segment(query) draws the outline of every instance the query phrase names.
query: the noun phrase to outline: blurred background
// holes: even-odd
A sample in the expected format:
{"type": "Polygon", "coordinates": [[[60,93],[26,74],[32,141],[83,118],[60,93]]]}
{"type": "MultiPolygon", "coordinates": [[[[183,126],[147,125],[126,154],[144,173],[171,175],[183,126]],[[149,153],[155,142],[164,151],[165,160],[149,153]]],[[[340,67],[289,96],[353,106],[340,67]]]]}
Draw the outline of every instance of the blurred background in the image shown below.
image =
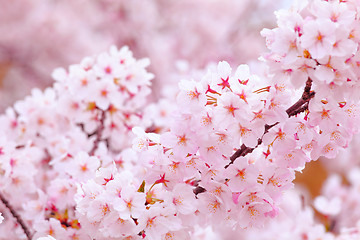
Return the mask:
{"type": "Polygon", "coordinates": [[[29,94],[31,88],[37,87],[42,89],[52,84],[51,73],[55,67],[67,68],[69,64],[77,63],[86,56],[94,55],[106,50],[113,44],[119,47],[127,44],[133,52],[136,58],[148,57],[151,61],[150,71],[156,75],[153,86],[156,100],[162,86],[178,80],[178,73],[205,67],[209,63],[225,60],[234,65],[254,61],[265,51],[265,42],[259,33],[262,28],[275,26],[274,10],[289,5],[291,1],[277,0],[262,0],[258,1],[244,0],[185,0],[181,1],[173,0],[95,0],[91,1],[81,0],[0,0],[0,111],[13,104],[16,99],[20,99],[29,94]]]}

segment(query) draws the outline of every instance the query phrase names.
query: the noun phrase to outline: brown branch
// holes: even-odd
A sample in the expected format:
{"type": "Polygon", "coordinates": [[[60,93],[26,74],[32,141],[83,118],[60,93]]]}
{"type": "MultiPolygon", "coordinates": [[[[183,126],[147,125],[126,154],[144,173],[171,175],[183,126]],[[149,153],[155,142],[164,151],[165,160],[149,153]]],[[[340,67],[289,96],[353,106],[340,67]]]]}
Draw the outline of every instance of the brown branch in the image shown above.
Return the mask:
{"type": "Polygon", "coordinates": [[[290,117],[294,116],[298,114],[300,109],[309,102],[309,101],[313,96],[314,98],[315,92],[309,92],[311,93],[302,96],[296,103],[286,110],[287,113],[289,117],[290,117]]]}
{"type": "Polygon", "coordinates": [[[315,93],[316,92],[311,92],[312,81],[309,77],[308,79],[305,86],[304,91],[301,98],[294,104],[289,108],[286,111],[289,117],[294,116],[301,112],[298,111],[305,105],[308,106],[308,103],[310,99],[314,97],[315,93]]]}
{"type": "Polygon", "coordinates": [[[201,193],[206,192],[206,189],[200,186],[197,186],[197,187],[193,189],[194,194],[197,195],[201,193]]]}
{"type": "MultiPolygon", "coordinates": [[[[238,157],[245,156],[250,153],[257,147],[262,143],[262,138],[259,138],[258,141],[257,145],[253,148],[248,147],[244,144],[242,144],[242,145],[230,158],[230,162],[224,167],[225,169],[229,167],[230,165],[234,163],[234,162],[238,157]]],[[[270,126],[274,126],[278,124],[278,121],[276,124],[270,126]]],[[[264,133],[263,136],[265,133],[264,131],[264,133]]],[[[266,126],[268,126],[267,124],[266,126]]]]}
{"type": "MultiPolygon", "coordinates": [[[[243,153],[247,148],[245,144],[242,144],[240,148],[240,149],[237,150],[230,158],[230,159],[232,162],[237,158],[241,156],[242,156],[243,153]]],[[[226,166],[225,168],[227,168],[226,166]]]]}
{"type": "MultiPolygon", "coordinates": [[[[287,113],[289,118],[307,110],[308,108],[308,104],[311,98],[315,97],[315,92],[311,92],[312,82],[313,81],[309,78],[308,78],[301,98],[294,104],[287,109],[286,112],[287,113]]],[[[225,169],[229,167],[232,163],[233,164],[236,159],[242,156],[245,156],[250,153],[262,143],[262,139],[265,134],[273,127],[280,123],[278,122],[275,123],[271,125],[265,125],[264,133],[263,133],[262,137],[258,139],[258,141],[257,145],[253,148],[247,147],[246,145],[242,144],[240,148],[230,157],[230,162],[225,167],[225,169]]]]}
{"type": "Polygon", "coordinates": [[[300,113],[305,112],[307,109],[308,111],[308,102],[306,102],[303,106],[293,112],[292,113],[290,116],[291,118],[291,116],[295,116],[300,113]]]}
{"type": "Polygon", "coordinates": [[[103,111],[101,113],[100,124],[98,128],[95,133],[96,134],[96,138],[94,142],[93,148],[91,150],[89,154],[90,156],[94,155],[96,150],[97,150],[99,143],[101,139],[102,133],[104,129],[105,113],[107,112],[103,111]]]}
{"type": "Polygon", "coordinates": [[[16,220],[16,222],[20,225],[24,232],[27,237],[28,240],[31,240],[31,234],[29,230],[22,219],[14,209],[3,195],[0,191],[0,199],[1,201],[11,213],[12,215],[16,220]]]}

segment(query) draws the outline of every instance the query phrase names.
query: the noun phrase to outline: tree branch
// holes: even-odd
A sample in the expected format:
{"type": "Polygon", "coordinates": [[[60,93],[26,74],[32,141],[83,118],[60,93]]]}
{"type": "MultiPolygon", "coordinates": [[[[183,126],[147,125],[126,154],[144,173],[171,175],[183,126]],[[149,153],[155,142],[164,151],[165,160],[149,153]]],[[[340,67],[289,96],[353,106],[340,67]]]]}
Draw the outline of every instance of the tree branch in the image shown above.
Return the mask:
{"type": "Polygon", "coordinates": [[[305,86],[304,91],[301,98],[294,104],[289,108],[286,111],[289,117],[297,115],[299,112],[300,114],[299,110],[304,106],[302,105],[306,105],[313,96],[314,98],[315,92],[311,92],[312,81],[309,77],[308,79],[305,86]]]}
{"type": "Polygon", "coordinates": [[[200,186],[197,186],[197,187],[193,189],[193,191],[196,196],[201,193],[206,192],[206,189],[200,186]]]}
{"type": "MultiPolygon", "coordinates": [[[[294,104],[287,109],[286,112],[287,113],[289,118],[307,110],[310,99],[314,97],[315,96],[315,92],[311,92],[312,82],[313,81],[309,78],[308,78],[301,98],[294,104]]],[[[242,156],[245,156],[250,153],[262,143],[262,139],[265,134],[273,127],[280,123],[278,122],[275,123],[271,125],[265,125],[264,133],[263,133],[262,137],[258,139],[258,141],[257,145],[253,148],[247,147],[246,145],[242,144],[240,148],[237,150],[235,152],[230,158],[230,163],[225,166],[225,169],[229,167],[232,163],[233,164],[236,159],[242,156]]]]}
{"type": "Polygon", "coordinates": [[[0,191],[0,199],[1,201],[11,213],[14,218],[15,218],[17,223],[20,225],[24,232],[27,237],[28,240],[31,240],[31,234],[29,230],[22,219],[17,213],[7,200],[0,191]]]}

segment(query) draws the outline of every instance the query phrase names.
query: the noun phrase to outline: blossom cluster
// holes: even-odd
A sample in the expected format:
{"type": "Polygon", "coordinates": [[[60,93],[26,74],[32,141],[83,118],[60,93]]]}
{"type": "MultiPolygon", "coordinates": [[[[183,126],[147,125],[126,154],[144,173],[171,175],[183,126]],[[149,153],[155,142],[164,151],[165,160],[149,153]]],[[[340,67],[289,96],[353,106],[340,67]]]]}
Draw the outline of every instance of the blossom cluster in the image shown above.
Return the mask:
{"type": "Polygon", "coordinates": [[[355,227],[357,227],[353,224],[358,222],[360,218],[359,213],[359,198],[360,194],[359,187],[359,182],[360,170],[358,166],[347,173],[345,178],[346,184],[342,180],[340,175],[334,174],[330,175],[326,181],[322,189],[322,195],[315,198],[314,205],[317,211],[318,211],[327,218],[329,222],[333,224],[332,228],[333,228],[335,232],[340,232],[342,229],[355,227]]]}
{"type": "MultiPolygon", "coordinates": [[[[8,108],[5,114],[0,117],[2,137],[1,142],[1,192],[4,198],[11,199],[11,205],[20,212],[25,221],[31,224],[38,236],[45,233],[59,237],[70,238],[80,226],[75,216],[75,202],[74,197],[78,183],[94,178],[96,169],[114,164],[122,165],[121,154],[120,150],[130,146],[133,126],[146,126],[142,109],[146,102],[146,98],[150,92],[150,80],[154,77],[144,69],[149,63],[148,59],[135,60],[127,47],[118,50],[113,46],[109,51],[94,57],[85,58],[80,64],[72,65],[69,70],[57,69],[53,74],[56,81],[53,87],[47,89],[43,92],[37,89],[33,90],[32,95],[16,103],[14,108],[8,108]],[[65,231],[62,227],[67,227],[70,231],[65,231]]],[[[14,221],[6,221],[1,226],[1,237],[9,238],[10,229],[14,228],[14,221]]],[[[15,235],[22,232],[18,225],[15,235]]]]}
{"type": "MultiPolygon", "coordinates": [[[[289,11],[277,11],[278,23],[279,27],[272,30],[264,30],[263,33],[266,37],[270,53],[263,56],[275,78],[285,79],[295,86],[301,86],[310,78],[313,82],[313,88],[316,93],[315,98],[309,105],[309,124],[317,125],[324,143],[320,147],[321,154],[331,158],[337,154],[337,146],[346,146],[351,133],[357,131],[354,117],[357,113],[358,97],[356,93],[359,85],[358,74],[359,70],[358,61],[358,24],[357,3],[353,1],[310,1],[310,3],[303,1],[289,11]]],[[[313,159],[317,158],[320,154],[314,154],[313,159]]]]}
{"type": "MultiPolygon", "coordinates": [[[[319,220],[319,216],[310,205],[305,205],[301,191],[287,191],[284,197],[284,201],[281,205],[282,210],[277,218],[274,219],[267,225],[263,228],[259,229],[255,229],[239,230],[235,232],[227,229],[221,231],[221,235],[218,233],[213,233],[213,237],[208,239],[215,239],[219,238],[228,240],[233,239],[234,234],[241,239],[247,240],[256,239],[268,240],[275,239],[284,240],[291,239],[308,239],[315,240],[319,239],[326,240],[352,240],[359,239],[360,235],[359,223],[358,219],[350,225],[352,227],[344,227],[338,228],[336,219],[323,216],[323,223],[319,220]]],[[[348,211],[343,211],[343,213],[351,213],[348,211]]],[[[330,207],[328,204],[326,207],[330,207]]]]}
{"type": "MultiPolygon", "coordinates": [[[[353,134],[358,131],[356,124],[358,120],[358,98],[353,96],[357,85],[356,73],[358,66],[354,64],[358,42],[356,38],[349,34],[339,36],[338,43],[351,41],[350,48],[332,52],[325,46],[325,33],[320,32],[320,27],[315,34],[308,30],[314,28],[315,21],[321,21],[328,16],[337,15],[338,3],[349,18],[344,24],[336,18],[328,19],[331,23],[326,31],[334,31],[350,27],[341,24],[356,25],[355,10],[352,2],[346,3],[314,1],[279,15],[279,28],[269,31],[265,31],[271,52],[265,58],[271,70],[268,84],[249,74],[247,66],[240,66],[233,75],[227,62],[220,62],[217,69],[210,71],[199,81],[182,81],[179,85],[180,91],[177,97],[177,106],[169,131],[160,135],[148,134],[138,129],[133,130],[139,137],[134,143],[134,148],[140,152],[141,163],[146,169],[143,193],[152,197],[145,200],[148,206],[145,212],[160,206],[165,209],[169,208],[164,196],[166,192],[175,193],[179,184],[193,185],[196,201],[191,197],[197,209],[193,211],[198,219],[195,224],[218,224],[219,219],[236,229],[262,225],[265,219],[277,215],[279,202],[282,192],[291,186],[295,170],[301,170],[307,162],[320,156],[335,157],[339,149],[347,146],[353,134]],[[283,44],[275,41],[285,41],[287,31],[296,33],[293,48],[300,49],[293,53],[283,44]],[[292,28],[285,24],[296,15],[305,22],[297,22],[292,28]],[[153,187],[162,183],[162,187],[156,195],[156,201],[153,201],[153,187]],[[333,67],[330,61],[334,59],[344,64],[343,69],[333,67]],[[285,65],[296,66],[295,61],[307,62],[296,68],[283,70],[285,65]],[[300,74],[300,78],[279,76],[293,72],[300,74]],[[281,54],[273,47],[277,44],[283,48],[281,54]],[[328,15],[317,13],[324,10],[330,11],[328,15]],[[334,78],[325,77],[326,72],[333,74],[334,78]],[[301,85],[305,88],[303,94],[298,90],[301,85]],[[293,106],[289,104],[289,99],[295,102],[293,106]],[[307,39],[319,39],[312,42],[307,39]]],[[[150,219],[160,221],[156,226],[161,225],[161,219],[176,216],[180,223],[187,223],[184,213],[175,211],[160,213],[150,219]]],[[[163,237],[174,232],[173,226],[166,226],[161,233],[163,237]]],[[[151,232],[147,225],[140,233],[151,232]]],[[[189,228],[186,224],[179,224],[176,229],[178,232],[181,226],[189,228]]],[[[170,206],[177,205],[176,196],[170,206]]]]}
{"type": "MultiPolygon", "coordinates": [[[[359,131],[359,98],[356,94],[359,85],[358,43],[358,3],[354,1],[300,1],[292,9],[277,12],[278,28],[263,31],[270,52],[262,56],[270,71],[260,77],[251,73],[248,65],[240,65],[233,71],[229,64],[223,61],[200,76],[180,81],[176,99],[170,106],[172,113],[168,114],[164,102],[171,103],[167,98],[146,109],[152,75],[146,71],[149,60],[135,60],[127,47],[117,50],[114,46],[109,51],[95,57],[85,58],[80,64],[70,66],[69,70],[57,69],[53,74],[55,85],[43,91],[33,90],[32,95],[17,103],[0,117],[0,131],[4,134],[0,141],[0,198],[6,208],[0,208],[6,220],[0,225],[0,238],[34,238],[50,236],[59,239],[196,239],[200,231],[210,226],[215,231],[239,232],[266,225],[273,220],[283,224],[288,221],[281,214],[291,200],[284,199],[285,205],[281,205],[284,193],[293,186],[296,171],[304,169],[306,163],[322,156],[332,158],[349,145],[352,136],[359,131]],[[153,108],[164,109],[154,120],[153,108]],[[7,209],[15,209],[21,216],[13,213],[5,215],[7,209]]],[[[351,200],[358,197],[357,191],[333,192],[330,187],[324,196],[317,199],[314,204],[319,212],[332,215],[339,214],[339,202],[351,206],[346,197],[351,193],[351,200]],[[336,195],[335,203],[328,197],[336,195]]],[[[314,238],[334,239],[333,235],[326,233],[323,226],[313,224],[313,212],[294,203],[300,221],[307,221],[306,230],[300,228],[296,233],[304,239],[314,238]]],[[[339,228],[351,226],[339,215],[339,228]]],[[[357,172],[351,175],[351,183],[357,188],[357,172]]],[[[252,236],[250,230],[243,235],[252,236]]],[[[292,223],[283,229],[293,228],[292,223]]]]}

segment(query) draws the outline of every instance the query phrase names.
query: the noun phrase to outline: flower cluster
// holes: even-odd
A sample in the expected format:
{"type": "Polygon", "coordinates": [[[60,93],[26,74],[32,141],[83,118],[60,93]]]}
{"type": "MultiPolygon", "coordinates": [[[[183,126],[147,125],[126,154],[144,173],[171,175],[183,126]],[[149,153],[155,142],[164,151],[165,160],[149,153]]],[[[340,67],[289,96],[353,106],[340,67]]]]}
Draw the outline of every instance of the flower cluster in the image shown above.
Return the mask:
{"type": "MultiPolygon", "coordinates": [[[[62,238],[68,238],[76,235],[80,225],[75,215],[75,202],[74,197],[78,183],[94,178],[96,170],[100,167],[111,166],[116,158],[115,165],[123,167],[120,151],[127,147],[131,146],[132,130],[134,125],[146,127],[146,122],[143,117],[143,108],[146,102],[146,98],[150,91],[150,81],[153,76],[144,69],[149,63],[148,59],[138,60],[133,59],[131,52],[125,47],[119,50],[113,47],[109,51],[94,57],[85,58],[80,64],[71,66],[68,71],[59,68],[53,74],[56,82],[52,88],[48,88],[43,92],[37,89],[33,90],[32,95],[16,103],[14,108],[8,108],[5,114],[0,117],[2,137],[0,143],[1,155],[1,192],[5,199],[11,199],[11,206],[19,211],[26,222],[31,224],[32,228],[37,232],[36,236],[47,234],[62,238]]],[[[1,225],[1,232],[5,234],[5,239],[10,237],[8,229],[14,228],[14,221],[10,220],[1,225]]]]}
{"type": "MultiPolygon", "coordinates": [[[[228,165],[234,148],[244,141],[254,148],[265,130],[261,126],[279,121],[287,117],[285,109],[274,105],[270,107],[263,103],[264,99],[258,97],[259,92],[264,91],[264,98],[271,97],[274,103],[274,92],[261,89],[254,94],[251,87],[259,80],[254,76],[250,75],[247,66],[241,65],[233,76],[230,67],[226,62],[221,62],[215,70],[207,73],[201,82],[189,81],[182,81],[177,99],[178,107],[170,125],[170,131],[162,134],[146,133],[138,127],[133,130],[138,137],[134,142],[133,148],[139,152],[137,164],[147,170],[142,174],[137,174],[137,185],[127,189],[124,195],[142,196],[141,214],[127,215],[122,221],[129,220],[138,224],[131,233],[124,233],[123,237],[136,236],[141,233],[151,239],[156,239],[155,233],[163,237],[188,235],[196,224],[214,224],[221,219],[233,226],[244,227],[261,225],[266,216],[275,216],[277,209],[274,201],[279,199],[282,191],[290,187],[293,173],[286,168],[279,167],[266,160],[261,151],[240,159],[236,163],[228,165]],[[164,226],[161,222],[172,220],[173,224],[164,226]],[[188,224],[189,215],[194,215],[193,220],[188,224]],[[140,186],[142,177],[144,186],[140,186]],[[144,228],[141,222],[147,222],[144,228]],[[256,126],[259,130],[253,132],[256,126]],[[239,112],[243,110],[243,117],[239,112]],[[257,113],[251,112],[257,109],[257,113]]],[[[92,211],[93,205],[87,203],[91,197],[102,202],[101,206],[109,206],[109,214],[113,208],[119,217],[123,215],[113,202],[123,201],[128,203],[127,213],[133,207],[130,200],[123,199],[124,186],[118,190],[118,196],[111,194],[112,198],[107,197],[113,190],[107,186],[111,183],[121,186],[120,180],[114,179],[101,188],[105,193],[100,192],[95,194],[84,190],[80,192],[82,198],[78,199],[78,204],[86,208],[80,212],[83,216],[82,221],[94,225],[94,219],[87,214],[92,211]]],[[[119,237],[112,234],[106,225],[99,228],[104,237],[119,237]]],[[[82,188],[89,189],[94,183],[90,180],[82,188]]],[[[102,212],[101,208],[97,208],[97,213],[102,212]]]]}
{"type": "MultiPolygon", "coordinates": [[[[360,85],[358,78],[358,3],[354,1],[324,1],[298,2],[290,11],[278,11],[278,27],[272,30],[264,30],[270,52],[263,57],[270,70],[261,77],[251,74],[248,65],[240,65],[234,72],[227,62],[221,62],[200,77],[180,82],[175,102],[169,107],[167,98],[144,110],[150,90],[150,81],[153,76],[145,70],[149,60],[135,60],[127,47],[118,50],[114,47],[99,56],[85,59],[78,65],[71,65],[69,70],[59,69],[54,72],[55,84],[43,92],[34,89],[32,95],[17,103],[0,117],[0,129],[4,137],[0,139],[0,197],[6,208],[12,210],[13,221],[6,221],[0,226],[5,234],[11,230],[12,238],[52,236],[59,239],[190,239],[198,234],[197,229],[205,229],[209,226],[216,231],[223,229],[237,231],[265,225],[280,213],[284,192],[292,187],[296,171],[301,171],[307,162],[322,157],[334,158],[340,149],[347,147],[354,133],[359,132],[359,97],[355,94],[360,85]],[[31,236],[27,224],[36,235],[31,236]]],[[[294,207],[300,215],[299,221],[308,221],[307,229],[297,228],[296,234],[305,239],[320,237],[332,239],[323,226],[314,225],[312,212],[298,205],[294,207]]],[[[339,214],[339,206],[347,192],[335,199],[329,198],[333,191],[317,199],[315,205],[319,212],[332,216],[339,214]]],[[[358,181],[357,172],[351,177],[353,185],[358,181]]],[[[285,205],[292,201],[285,198],[285,205]]]]}
{"type": "MultiPolygon", "coordinates": [[[[279,202],[283,191],[291,186],[295,170],[302,170],[307,162],[320,156],[335,157],[339,149],[347,146],[353,134],[358,131],[356,123],[358,119],[358,98],[354,96],[354,90],[358,87],[356,73],[358,67],[355,63],[358,40],[350,34],[339,35],[337,41],[327,45],[327,36],[332,37],[334,32],[350,26],[356,26],[355,9],[352,2],[347,3],[314,1],[295,8],[288,12],[279,12],[279,27],[271,31],[265,31],[271,52],[265,58],[272,71],[267,83],[250,74],[246,66],[240,66],[233,75],[229,65],[225,62],[220,62],[216,70],[211,70],[199,81],[182,81],[179,85],[180,91],[177,97],[177,106],[173,119],[170,123],[170,131],[159,135],[148,134],[137,129],[138,138],[134,143],[134,148],[140,152],[141,163],[147,169],[144,178],[146,187],[143,193],[152,195],[152,186],[162,183],[162,191],[174,192],[176,184],[192,185],[198,207],[195,212],[198,224],[218,224],[219,218],[232,227],[239,228],[262,225],[266,218],[277,215],[279,202]],[[293,45],[288,48],[281,41],[287,41],[288,32],[294,33],[293,45]],[[315,28],[323,21],[329,23],[326,30],[315,28]],[[342,63],[342,68],[336,68],[332,60],[342,63]],[[342,14],[347,15],[347,21],[340,21],[342,14]],[[292,18],[296,19],[294,26],[288,24],[292,18]],[[325,8],[330,14],[321,13],[325,8]],[[348,48],[343,50],[343,41],[348,48]],[[330,72],[333,78],[324,75],[330,72]],[[300,86],[304,87],[304,91],[300,93],[300,86]],[[336,12],[339,8],[346,13],[336,12]],[[312,37],[319,41],[311,41],[312,37]],[[303,63],[297,66],[298,61],[303,63]]],[[[161,193],[156,196],[157,201],[147,203],[146,212],[159,205],[166,209],[168,205],[161,193]]],[[[174,212],[174,216],[184,222],[179,212],[174,212]]],[[[174,230],[169,228],[162,233],[163,237],[174,230]]],[[[154,219],[169,216],[160,212],[154,219]]],[[[145,227],[141,232],[148,232],[145,227]]]]}
{"type": "Polygon", "coordinates": [[[360,171],[359,167],[356,167],[347,174],[346,179],[347,184],[342,183],[341,176],[336,174],[331,175],[326,181],[322,189],[322,195],[316,198],[314,204],[316,210],[326,217],[329,222],[333,225],[332,228],[335,232],[339,232],[344,229],[354,227],[354,223],[358,222],[360,218],[359,211],[359,200],[360,194],[359,181],[360,171]]]}
{"type": "Polygon", "coordinates": [[[308,79],[312,79],[315,98],[309,103],[309,125],[318,126],[317,132],[321,132],[319,141],[311,142],[312,147],[316,144],[320,144],[312,156],[313,160],[322,155],[332,158],[336,156],[339,146],[346,146],[352,134],[358,130],[356,124],[358,113],[358,99],[356,92],[359,86],[358,74],[359,70],[358,60],[358,15],[355,1],[312,1],[308,2],[304,1],[288,11],[277,11],[278,28],[263,31],[263,35],[266,36],[268,48],[272,51],[264,57],[274,78],[289,81],[296,87],[302,86],[308,79]]]}

